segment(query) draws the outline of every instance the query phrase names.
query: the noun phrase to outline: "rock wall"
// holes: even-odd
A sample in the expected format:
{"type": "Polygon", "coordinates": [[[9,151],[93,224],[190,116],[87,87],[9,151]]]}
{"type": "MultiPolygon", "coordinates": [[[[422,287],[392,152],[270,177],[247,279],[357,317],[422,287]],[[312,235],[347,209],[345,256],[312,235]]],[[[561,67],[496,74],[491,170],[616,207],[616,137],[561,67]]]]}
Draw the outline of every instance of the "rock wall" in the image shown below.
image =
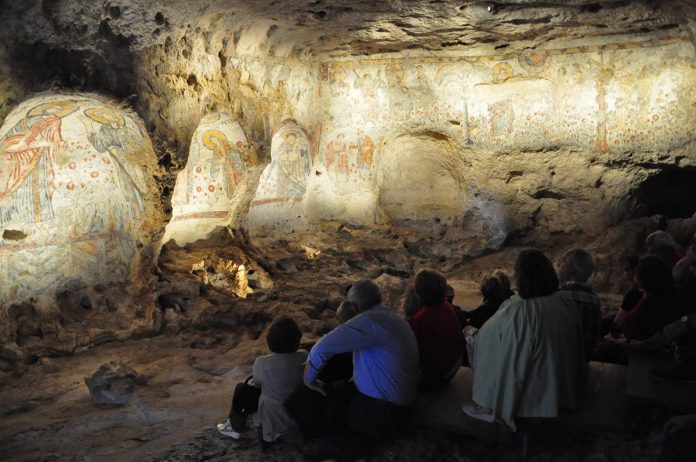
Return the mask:
{"type": "MultiPolygon", "coordinates": [[[[688,192],[693,173],[693,81],[694,5],[690,2],[570,2],[546,5],[524,0],[492,2],[313,2],[309,5],[296,1],[151,2],[140,0],[89,2],[62,0],[51,2],[31,1],[8,5],[6,18],[28,18],[0,32],[7,40],[9,61],[23,85],[35,90],[53,84],[82,88],[97,88],[132,102],[157,141],[159,159],[170,175],[161,184],[165,198],[172,194],[173,175],[185,164],[192,134],[202,117],[211,112],[224,112],[248,125],[247,137],[262,164],[271,162],[271,138],[285,119],[292,118],[307,132],[312,173],[307,179],[300,221],[311,229],[336,221],[378,227],[394,227],[453,241],[467,239],[478,242],[475,253],[511,237],[539,243],[550,233],[597,235],[604,228],[638,215],[656,213],[686,217],[695,209],[670,205],[669,194],[688,192]]],[[[247,228],[254,195],[250,191],[229,222],[232,227],[247,228]]],[[[252,170],[243,182],[245,191],[257,190],[260,170],[252,170]]]]}
{"type": "Polygon", "coordinates": [[[178,175],[172,198],[172,217],[162,240],[164,242],[174,239],[181,245],[201,239],[217,227],[229,224],[240,206],[245,208],[243,192],[244,180],[249,174],[249,167],[257,163],[243,127],[240,123],[231,119],[228,113],[211,113],[204,116],[193,134],[186,166],[178,175]]]}
{"type": "Polygon", "coordinates": [[[295,120],[285,120],[272,138],[271,147],[271,160],[264,170],[259,180],[255,195],[249,209],[249,225],[251,229],[260,228],[283,229],[286,233],[296,228],[304,228],[306,224],[306,204],[304,200],[307,192],[307,184],[311,174],[312,159],[310,155],[310,143],[306,132],[295,120]]]}
{"type": "MultiPolygon", "coordinates": [[[[379,217],[390,223],[430,220],[448,220],[470,234],[465,216],[477,223],[495,223],[493,229],[520,232],[533,227],[548,232],[580,232],[592,234],[631,216],[636,206],[634,193],[640,182],[663,166],[694,167],[696,100],[692,90],[696,84],[694,44],[685,36],[666,36],[651,41],[639,36],[625,42],[606,38],[595,44],[540,50],[532,54],[386,56],[320,61],[321,136],[314,168],[325,176],[315,182],[315,193],[334,198],[323,208],[323,218],[354,220],[354,216],[344,212],[345,204],[361,192],[374,202],[364,207],[363,222],[379,217]],[[502,215],[489,220],[486,209],[502,215]]],[[[696,209],[691,207],[683,216],[690,216],[696,209]]],[[[502,242],[491,233],[492,242],[502,242]]]]}
{"type": "Polygon", "coordinates": [[[0,130],[0,257],[0,308],[44,295],[50,296],[82,288],[136,280],[152,261],[155,237],[162,219],[157,206],[159,199],[153,175],[158,169],[150,138],[136,115],[105,99],[82,94],[46,94],[24,101],[9,114],[0,130]]]}

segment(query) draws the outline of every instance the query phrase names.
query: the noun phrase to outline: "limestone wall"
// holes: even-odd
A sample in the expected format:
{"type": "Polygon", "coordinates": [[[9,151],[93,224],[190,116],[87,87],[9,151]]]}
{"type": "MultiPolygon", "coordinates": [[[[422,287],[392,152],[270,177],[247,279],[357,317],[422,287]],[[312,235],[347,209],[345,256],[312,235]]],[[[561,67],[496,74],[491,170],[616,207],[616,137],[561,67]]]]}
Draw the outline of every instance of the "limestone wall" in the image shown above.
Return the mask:
{"type": "Polygon", "coordinates": [[[207,233],[219,226],[224,226],[230,223],[238,207],[244,207],[243,189],[245,185],[244,181],[249,174],[249,167],[257,163],[243,127],[239,122],[233,120],[228,113],[210,113],[203,117],[195,131],[190,146],[190,150],[185,168],[178,173],[172,199],[172,217],[163,238],[163,243],[173,238],[181,245],[205,237],[207,233]]]}
{"type": "Polygon", "coordinates": [[[0,130],[0,297],[0,307],[43,295],[53,296],[60,292],[135,279],[147,266],[153,250],[153,238],[162,220],[158,207],[158,195],[153,176],[157,169],[153,148],[149,137],[136,115],[107,100],[78,94],[46,94],[24,101],[9,114],[0,130]]]}
{"type": "MultiPolygon", "coordinates": [[[[499,245],[510,231],[573,232],[595,233],[630,216],[636,206],[634,192],[641,182],[666,165],[693,166],[696,161],[693,152],[696,100],[693,43],[686,38],[664,36],[660,39],[602,40],[529,54],[462,55],[439,54],[329,59],[317,61],[319,85],[312,105],[322,110],[318,122],[306,121],[305,126],[319,140],[312,147],[313,172],[308,179],[305,220],[314,224],[331,219],[371,225],[385,224],[437,228],[445,222],[461,236],[479,236],[488,245],[499,245]]],[[[312,92],[312,85],[304,84],[304,94],[312,92]]]]}

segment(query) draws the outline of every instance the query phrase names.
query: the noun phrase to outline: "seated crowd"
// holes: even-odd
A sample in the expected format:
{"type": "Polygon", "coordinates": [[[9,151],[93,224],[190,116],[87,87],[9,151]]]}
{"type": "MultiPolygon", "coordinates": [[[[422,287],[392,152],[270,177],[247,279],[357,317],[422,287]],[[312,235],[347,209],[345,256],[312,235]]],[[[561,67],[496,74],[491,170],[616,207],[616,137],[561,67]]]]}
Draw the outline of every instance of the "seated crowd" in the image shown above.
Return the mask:
{"type": "MultiPolygon", "coordinates": [[[[578,247],[565,252],[555,265],[538,249],[521,250],[514,264],[515,293],[511,288],[510,278],[500,270],[484,277],[480,286],[482,304],[469,312],[453,304],[454,290],[440,272],[422,268],[402,299],[403,317],[383,303],[381,291],[373,281],[363,278],[352,285],[337,312],[340,324],[314,344],[304,344],[309,353],[299,350],[301,333],[294,321],[285,317],[274,322],[266,337],[271,354],[257,359],[253,367],[253,381],[262,391],[253,420],[264,442],[272,442],[281,437],[303,436],[305,440],[319,438],[320,459],[352,460],[364,456],[379,443],[396,436],[403,428],[419,389],[433,394],[445,388],[463,364],[473,368],[473,406],[464,406],[463,411],[475,418],[504,425],[514,430],[519,419],[557,417],[561,409],[575,409],[587,379],[588,363],[591,359],[624,362],[630,349],[660,349],[680,347],[690,366],[656,373],[657,377],[668,380],[685,372],[696,377],[693,356],[696,339],[696,240],[685,254],[668,234],[659,230],[646,238],[646,255],[627,259],[623,269],[629,285],[620,307],[602,316],[600,301],[588,283],[596,268],[592,254],[578,247]]],[[[696,434],[696,418],[680,418],[670,423],[662,460],[692,450],[696,434]]],[[[247,419],[232,411],[227,422],[218,426],[221,433],[238,439],[247,419]]]]}

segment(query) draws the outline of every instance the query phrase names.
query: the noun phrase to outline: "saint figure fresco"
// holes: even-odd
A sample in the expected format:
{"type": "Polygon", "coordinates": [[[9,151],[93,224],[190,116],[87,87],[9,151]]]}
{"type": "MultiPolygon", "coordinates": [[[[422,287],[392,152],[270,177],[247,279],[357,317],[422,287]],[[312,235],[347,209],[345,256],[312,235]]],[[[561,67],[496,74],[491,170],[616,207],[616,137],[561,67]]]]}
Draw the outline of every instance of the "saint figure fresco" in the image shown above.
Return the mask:
{"type": "Polygon", "coordinates": [[[311,160],[309,137],[303,128],[295,120],[287,119],[281,126],[272,138],[271,149],[271,161],[260,177],[255,196],[250,208],[250,220],[251,226],[257,226],[271,224],[287,223],[291,220],[296,220],[301,214],[301,202],[305,194],[312,165],[311,160]]]}
{"type": "Polygon", "coordinates": [[[9,130],[0,141],[0,227],[12,221],[27,222],[38,222],[54,218],[54,213],[51,198],[55,189],[54,176],[54,164],[65,145],[61,131],[61,119],[78,109],[72,101],[56,101],[38,105],[29,110],[26,115],[9,130]]]}
{"type": "Polygon", "coordinates": [[[226,113],[210,113],[203,117],[193,134],[186,166],[178,175],[172,199],[173,213],[173,221],[196,219],[226,218],[231,210],[231,201],[236,187],[242,183],[247,167],[244,160],[247,156],[249,145],[245,131],[241,124],[226,113]]]}

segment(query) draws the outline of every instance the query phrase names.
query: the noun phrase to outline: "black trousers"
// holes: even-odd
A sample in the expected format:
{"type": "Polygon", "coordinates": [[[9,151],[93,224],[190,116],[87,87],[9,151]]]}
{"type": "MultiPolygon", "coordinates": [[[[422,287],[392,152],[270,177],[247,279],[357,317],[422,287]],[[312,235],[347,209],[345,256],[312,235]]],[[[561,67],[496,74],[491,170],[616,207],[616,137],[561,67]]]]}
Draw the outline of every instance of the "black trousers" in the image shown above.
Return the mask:
{"type": "Polygon", "coordinates": [[[696,425],[691,425],[675,433],[665,435],[665,437],[659,462],[687,462],[696,460],[696,425]]]}
{"type": "Polygon", "coordinates": [[[327,452],[342,462],[350,461],[368,454],[376,448],[378,444],[393,438],[403,431],[409,416],[409,408],[381,400],[369,397],[359,392],[352,382],[344,382],[331,388],[327,394],[326,423],[325,431],[320,440],[320,448],[323,452],[327,452]]]}

